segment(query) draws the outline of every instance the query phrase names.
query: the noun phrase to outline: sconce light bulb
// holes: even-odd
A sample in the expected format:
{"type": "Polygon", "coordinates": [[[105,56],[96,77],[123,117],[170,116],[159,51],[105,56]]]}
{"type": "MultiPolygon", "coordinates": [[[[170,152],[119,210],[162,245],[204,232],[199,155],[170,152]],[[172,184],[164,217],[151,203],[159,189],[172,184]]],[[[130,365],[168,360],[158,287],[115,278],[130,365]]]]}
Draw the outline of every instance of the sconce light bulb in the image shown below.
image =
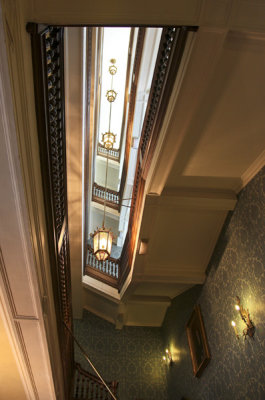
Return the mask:
{"type": "Polygon", "coordinates": [[[167,349],[164,351],[167,353],[169,353],[169,350],[167,349]]]}
{"type": "Polygon", "coordinates": [[[236,326],[236,324],[233,320],[231,323],[232,326],[236,326]]]}
{"type": "Polygon", "coordinates": [[[163,360],[166,361],[166,357],[164,356],[163,355],[163,360]]]}
{"type": "Polygon", "coordinates": [[[235,309],[239,311],[240,309],[239,305],[235,305],[235,309]]]}

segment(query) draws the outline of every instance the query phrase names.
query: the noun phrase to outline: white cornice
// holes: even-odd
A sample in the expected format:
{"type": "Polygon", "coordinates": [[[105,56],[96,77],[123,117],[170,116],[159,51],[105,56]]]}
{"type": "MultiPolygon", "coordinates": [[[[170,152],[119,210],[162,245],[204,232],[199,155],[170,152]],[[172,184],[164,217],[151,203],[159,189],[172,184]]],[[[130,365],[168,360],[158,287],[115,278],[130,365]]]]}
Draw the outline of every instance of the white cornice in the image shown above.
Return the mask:
{"type": "Polygon", "coordinates": [[[237,189],[237,193],[245,187],[263,167],[265,164],[265,149],[260,155],[254,162],[244,173],[241,177],[241,184],[237,189]]]}
{"type": "Polygon", "coordinates": [[[236,204],[237,200],[235,194],[222,192],[196,190],[178,189],[172,188],[172,190],[165,190],[161,196],[147,196],[146,205],[153,207],[177,207],[180,209],[209,210],[233,210],[236,204]]]}
{"type": "Polygon", "coordinates": [[[121,298],[120,294],[119,294],[118,290],[105,283],[101,282],[98,280],[86,275],[84,275],[82,279],[83,286],[91,291],[101,295],[106,298],[114,302],[119,302],[121,298]]]}
{"type": "Polygon", "coordinates": [[[166,266],[162,269],[160,264],[156,265],[152,264],[152,266],[149,270],[149,272],[146,272],[142,275],[135,275],[135,282],[161,283],[176,284],[203,284],[205,280],[205,273],[199,270],[195,267],[186,266],[185,268],[178,268],[177,271],[174,271],[176,265],[166,266]]]}

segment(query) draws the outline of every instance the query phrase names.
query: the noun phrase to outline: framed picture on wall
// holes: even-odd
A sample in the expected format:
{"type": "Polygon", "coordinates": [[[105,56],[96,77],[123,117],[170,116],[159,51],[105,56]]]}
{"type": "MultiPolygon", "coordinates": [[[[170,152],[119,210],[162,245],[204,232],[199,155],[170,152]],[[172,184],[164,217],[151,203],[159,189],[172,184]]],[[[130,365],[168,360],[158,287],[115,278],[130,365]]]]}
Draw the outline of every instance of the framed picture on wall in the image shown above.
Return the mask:
{"type": "Polygon", "coordinates": [[[191,357],[192,360],[193,372],[196,377],[200,377],[203,371],[209,362],[211,358],[207,339],[202,317],[201,310],[199,305],[195,305],[194,309],[188,322],[186,328],[191,357]]]}

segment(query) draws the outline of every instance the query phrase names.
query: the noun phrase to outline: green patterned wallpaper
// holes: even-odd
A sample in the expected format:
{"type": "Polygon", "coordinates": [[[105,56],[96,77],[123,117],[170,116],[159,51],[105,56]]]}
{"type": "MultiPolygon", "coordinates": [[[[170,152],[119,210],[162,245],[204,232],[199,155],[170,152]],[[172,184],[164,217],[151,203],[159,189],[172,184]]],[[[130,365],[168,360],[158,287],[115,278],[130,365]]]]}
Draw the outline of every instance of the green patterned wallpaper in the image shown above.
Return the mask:
{"type": "MultiPolygon", "coordinates": [[[[74,331],[77,338],[81,344],[86,350],[95,366],[107,381],[116,380],[119,382],[118,395],[119,400],[167,400],[165,367],[162,361],[162,337],[160,328],[138,327],[125,327],[121,330],[116,330],[114,325],[84,310],[83,320],[74,320],[74,331]]],[[[88,370],[86,361],[76,348],[75,351],[75,360],[81,364],[84,369],[88,370]]]]}
{"type": "MultiPolygon", "coordinates": [[[[265,225],[265,167],[248,185],[241,193],[235,212],[230,214],[220,236],[208,268],[208,276],[204,286],[196,286],[174,299],[167,312],[162,328],[124,327],[120,332],[111,324],[84,310],[84,320],[75,320],[74,325],[76,335],[105,379],[119,381],[118,400],[179,400],[183,398],[191,400],[265,400],[265,225]],[[192,368],[185,327],[196,301],[201,307],[212,358],[200,379],[193,377],[192,368]],[[232,319],[240,325],[240,318],[234,308],[236,294],[240,297],[244,306],[248,307],[256,327],[255,340],[248,339],[244,342],[243,337],[238,343],[231,326],[232,319]],[[172,367],[166,368],[161,361],[161,354],[166,346],[170,347],[175,362],[172,367]]],[[[75,357],[86,369],[87,365],[77,350],[75,357]]]]}
{"type": "Polygon", "coordinates": [[[265,167],[247,186],[240,194],[238,203],[233,213],[229,216],[219,239],[208,268],[208,276],[203,288],[196,287],[174,299],[171,306],[168,310],[163,325],[163,332],[165,345],[170,345],[175,361],[174,365],[169,369],[167,375],[169,400],[180,400],[182,396],[190,400],[265,400],[265,249],[265,167]],[[192,368],[185,327],[196,301],[201,307],[212,358],[202,375],[200,379],[193,377],[192,368]],[[254,340],[250,339],[238,341],[231,326],[231,320],[235,320],[239,326],[241,322],[240,318],[234,307],[236,294],[240,297],[243,305],[249,309],[253,321],[256,327],[256,332],[254,340]]]}

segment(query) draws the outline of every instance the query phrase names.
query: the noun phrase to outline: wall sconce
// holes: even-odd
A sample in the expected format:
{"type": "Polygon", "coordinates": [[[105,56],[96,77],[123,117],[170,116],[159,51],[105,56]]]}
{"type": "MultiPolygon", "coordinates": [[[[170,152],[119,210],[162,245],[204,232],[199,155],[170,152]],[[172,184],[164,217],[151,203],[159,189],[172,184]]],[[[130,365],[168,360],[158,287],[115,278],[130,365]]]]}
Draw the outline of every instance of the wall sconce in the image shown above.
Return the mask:
{"type": "Polygon", "coordinates": [[[171,366],[173,363],[172,355],[169,349],[166,349],[165,351],[165,355],[163,357],[164,362],[169,365],[171,366]]]}
{"type": "MultiPolygon", "coordinates": [[[[248,309],[244,309],[240,302],[240,299],[237,295],[236,297],[236,303],[235,308],[238,312],[239,311],[241,318],[246,325],[246,328],[243,329],[243,335],[246,340],[247,335],[248,336],[252,338],[254,337],[255,331],[255,327],[253,323],[250,318],[250,315],[248,309]]],[[[237,330],[236,325],[234,321],[231,322],[231,323],[234,329],[236,335],[239,340],[239,335],[237,330]]]]}

